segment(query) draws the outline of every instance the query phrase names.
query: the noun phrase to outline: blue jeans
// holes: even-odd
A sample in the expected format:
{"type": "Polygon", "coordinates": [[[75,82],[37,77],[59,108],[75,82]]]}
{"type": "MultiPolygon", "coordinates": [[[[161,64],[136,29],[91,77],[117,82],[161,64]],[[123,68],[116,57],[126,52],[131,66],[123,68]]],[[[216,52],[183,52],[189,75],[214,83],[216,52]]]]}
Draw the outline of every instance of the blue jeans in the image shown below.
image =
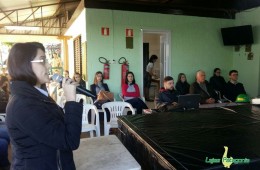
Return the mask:
{"type": "Polygon", "coordinates": [[[8,142],[4,139],[0,138],[0,167],[4,167],[9,165],[10,164],[8,158],[8,142]]]}
{"type": "Polygon", "coordinates": [[[9,165],[10,164],[8,158],[8,144],[10,143],[10,139],[5,125],[1,124],[0,127],[0,167],[4,167],[9,165]]]}

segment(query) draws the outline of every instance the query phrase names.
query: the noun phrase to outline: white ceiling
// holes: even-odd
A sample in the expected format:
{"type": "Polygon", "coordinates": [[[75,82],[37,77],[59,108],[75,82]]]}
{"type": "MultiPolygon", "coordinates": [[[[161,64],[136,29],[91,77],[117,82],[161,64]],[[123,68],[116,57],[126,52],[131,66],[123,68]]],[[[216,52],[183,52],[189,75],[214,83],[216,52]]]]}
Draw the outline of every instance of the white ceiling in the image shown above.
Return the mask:
{"type": "Polygon", "coordinates": [[[25,35],[23,34],[30,35],[60,35],[65,28],[68,21],[72,15],[81,0],[0,0],[0,34],[20,34],[25,35]],[[7,25],[16,26],[34,26],[42,28],[36,31],[21,31],[7,30],[3,27],[7,25]]]}

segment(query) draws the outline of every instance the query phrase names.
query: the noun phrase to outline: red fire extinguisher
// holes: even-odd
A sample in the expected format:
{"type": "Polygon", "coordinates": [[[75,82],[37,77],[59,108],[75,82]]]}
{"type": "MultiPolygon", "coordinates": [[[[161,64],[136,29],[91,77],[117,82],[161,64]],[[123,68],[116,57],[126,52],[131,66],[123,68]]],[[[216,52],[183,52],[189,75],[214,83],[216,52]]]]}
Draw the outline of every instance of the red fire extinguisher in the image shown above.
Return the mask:
{"type": "Polygon", "coordinates": [[[118,62],[120,64],[122,64],[121,69],[121,85],[123,85],[125,83],[126,75],[129,70],[129,65],[127,60],[125,59],[127,58],[121,57],[118,62]]]}
{"type": "Polygon", "coordinates": [[[99,62],[103,64],[104,64],[103,75],[103,79],[109,79],[109,75],[110,69],[109,60],[107,60],[107,59],[103,57],[99,57],[99,62]],[[101,61],[102,60],[104,61],[101,61]]]}

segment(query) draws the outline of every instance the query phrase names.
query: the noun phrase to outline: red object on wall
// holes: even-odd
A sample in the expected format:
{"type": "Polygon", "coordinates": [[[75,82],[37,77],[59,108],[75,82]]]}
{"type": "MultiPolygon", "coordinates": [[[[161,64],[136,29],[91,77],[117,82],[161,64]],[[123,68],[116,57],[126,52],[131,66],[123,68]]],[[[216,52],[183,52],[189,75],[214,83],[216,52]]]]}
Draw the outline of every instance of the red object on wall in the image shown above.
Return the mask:
{"type": "Polygon", "coordinates": [[[124,62],[121,67],[122,75],[121,81],[121,85],[123,85],[124,84],[126,79],[126,75],[129,70],[129,66],[127,62],[124,62]]]}
{"type": "Polygon", "coordinates": [[[109,79],[110,66],[107,62],[105,65],[104,63],[103,77],[105,79],[109,79]]]}
{"type": "Polygon", "coordinates": [[[133,29],[126,29],[126,37],[133,37],[133,29]]]}
{"type": "Polygon", "coordinates": [[[104,36],[109,36],[109,28],[107,27],[102,27],[101,30],[101,34],[104,36]]]}

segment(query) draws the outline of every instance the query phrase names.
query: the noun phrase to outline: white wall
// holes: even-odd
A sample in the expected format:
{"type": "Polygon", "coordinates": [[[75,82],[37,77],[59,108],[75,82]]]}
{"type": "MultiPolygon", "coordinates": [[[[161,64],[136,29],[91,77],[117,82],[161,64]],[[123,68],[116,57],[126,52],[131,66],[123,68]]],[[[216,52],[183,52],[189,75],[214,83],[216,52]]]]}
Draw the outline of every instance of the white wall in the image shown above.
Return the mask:
{"type": "Polygon", "coordinates": [[[86,14],[85,8],[80,14],[78,18],[74,21],[70,28],[69,28],[65,34],[65,36],[71,36],[72,38],[68,41],[69,59],[69,67],[70,77],[72,77],[74,73],[74,54],[73,43],[73,39],[80,35],[81,35],[81,45],[84,42],[86,42],[86,16],[85,12],[86,14]]]}

